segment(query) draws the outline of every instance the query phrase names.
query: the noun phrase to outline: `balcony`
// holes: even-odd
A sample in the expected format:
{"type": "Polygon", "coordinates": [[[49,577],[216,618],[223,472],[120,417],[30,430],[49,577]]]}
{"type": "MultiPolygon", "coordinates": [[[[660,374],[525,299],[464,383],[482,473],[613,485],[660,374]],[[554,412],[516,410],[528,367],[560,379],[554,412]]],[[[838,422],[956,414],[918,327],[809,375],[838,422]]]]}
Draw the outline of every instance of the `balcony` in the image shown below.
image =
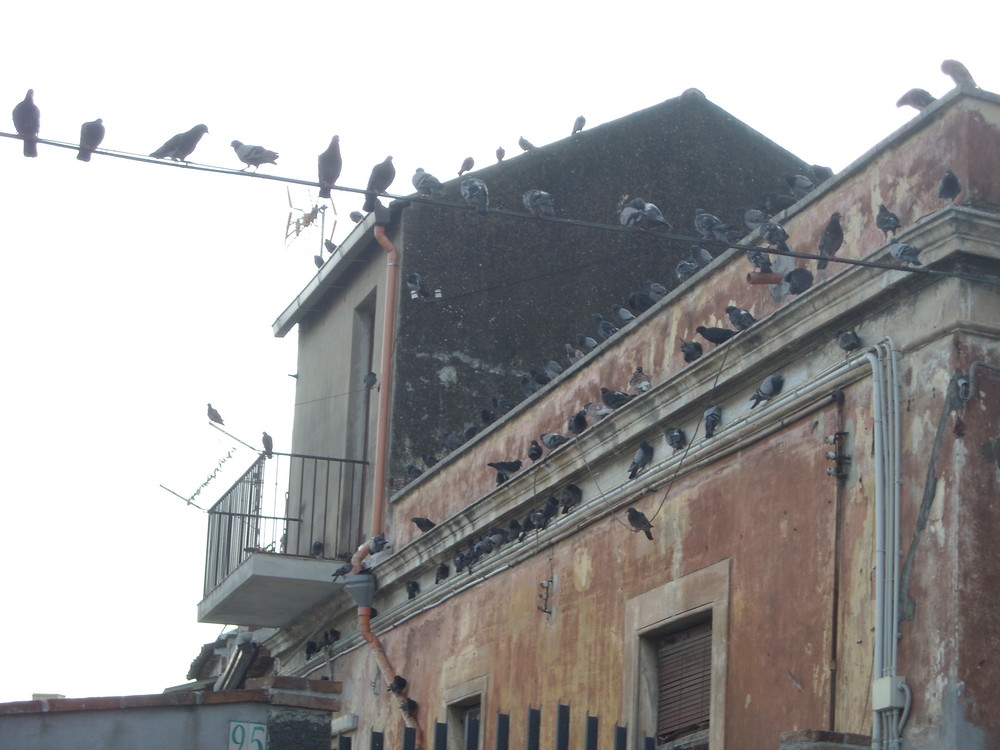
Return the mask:
{"type": "Polygon", "coordinates": [[[198,607],[199,622],[280,627],[333,593],[332,574],[362,541],[362,506],[366,461],[274,452],[272,460],[262,454],[208,512],[209,516],[203,598],[198,607]]]}

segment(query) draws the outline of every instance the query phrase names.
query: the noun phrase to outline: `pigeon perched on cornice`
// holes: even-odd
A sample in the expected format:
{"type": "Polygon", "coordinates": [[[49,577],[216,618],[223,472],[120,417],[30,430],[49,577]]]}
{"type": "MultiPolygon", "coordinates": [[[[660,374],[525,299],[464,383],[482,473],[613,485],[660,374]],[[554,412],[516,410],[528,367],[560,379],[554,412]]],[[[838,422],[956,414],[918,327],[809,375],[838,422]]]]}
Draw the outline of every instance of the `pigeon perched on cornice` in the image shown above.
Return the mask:
{"type": "Polygon", "coordinates": [[[752,326],[756,321],[752,314],[747,310],[738,307],[731,304],[724,309],[734,327],[738,331],[744,330],[752,326]]]}
{"type": "Polygon", "coordinates": [[[598,342],[592,337],[581,334],[577,334],[576,338],[576,342],[578,346],[585,354],[590,352],[598,346],[598,342]]]}
{"type": "Polygon", "coordinates": [[[557,433],[545,433],[540,435],[541,443],[546,447],[552,450],[567,442],[568,440],[564,435],[557,433]]]}
{"type": "Polygon", "coordinates": [[[230,145],[234,150],[239,160],[245,164],[244,170],[252,166],[256,169],[263,164],[275,164],[278,157],[278,153],[256,145],[245,144],[237,140],[233,140],[230,145]]]}
{"type": "Polygon", "coordinates": [[[595,422],[595,423],[610,415],[613,411],[609,406],[603,403],[588,402],[584,404],[584,408],[587,413],[595,422]]]}
{"type": "Polygon", "coordinates": [[[435,198],[439,198],[443,196],[443,191],[441,181],[433,175],[418,167],[415,172],[411,181],[418,194],[435,198]]]}
{"type": "Polygon", "coordinates": [[[426,533],[436,526],[435,522],[425,517],[412,517],[411,520],[418,528],[421,532],[426,533]]]}
{"type": "Polygon", "coordinates": [[[82,161],[89,162],[93,152],[101,143],[105,135],[105,127],[101,118],[99,118],[94,121],[84,123],[81,128],[80,144],[77,159],[82,161]]]}
{"type": "Polygon", "coordinates": [[[633,458],[628,470],[629,478],[632,479],[645,467],[650,463],[653,455],[653,449],[651,445],[644,440],[642,440],[633,458]]]}
{"type": "Polygon", "coordinates": [[[695,262],[690,260],[680,260],[675,269],[675,273],[679,281],[683,282],[695,276],[702,268],[695,262]]]}
{"type": "Polygon", "coordinates": [[[613,409],[617,409],[623,406],[635,397],[634,395],[611,389],[602,386],[600,389],[602,401],[609,407],[613,409]]]}
{"type": "Polygon", "coordinates": [[[586,409],[581,409],[568,419],[567,428],[571,434],[578,435],[587,429],[587,413],[586,409]]]}
{"type": "Polygon", "coordinates": [[[954,203],[954,200],[962,190],[962,186],[958,178],[951,169],[947,169],[944,175],[938,183],[938,196],[943,200],[948,200],[954,203]]]}
{"type": "Polygon", "coordinates": [[[644,373],[642,366],[637,366],[629,382],[629,387],[637,394],[643,394],[650,390],[652,386],[650,379],[646,373],[644,373]]]}
{"type": "Polygon", "coordinates": [[[477,178],[466,178],[460,184],[461,195],[466,202],[475,207],[477,215],[486,215],[489,211],[489,197],[488,188],[485,182],[477,178]]]}
{"type": "Polygon", "coordinates": [[[685,362],[693,362],[702,356],[703,352],[703,348],[700,342],[680,340],[680,349],[683,354],[685,362]]]}
{"type": "Polygon", "coordinates": [[[751,408],[756,407],[760,402],[770,400],[781,391],[784,381],[783,375],[774,374],[767,377],[757,389],[751,399],[753,402],[751,408]]]}
{"type": "Polygon", "coordinates": [[[528,151],[532,150],[536,148],[533,144],[522,136],[520,136],[518,141],[518,145],[522,148],[523,151],[528,151]]]}
{"type": "Polygon", "coordinates": [[[884,204],[880,204],[878,213],[876,217],[876,226],[883,231],[885,237],[887,238],[890,231],[895,237],[896,231],[900,228],[901,223],[897,215],[890,211],[884,204]]]}
{"type": "Polygon", "coordinates": [[[703,209],[699,208],[695,210],[694,225],[700,236],[704,239],[714,239],[723,242],[728,242],[728,238],[727,234],[728,226],[717,217],[708,213],[703,209]]]}
{"type": "Polygon", "coordinates": [[[975,81],[964,64],[956,60],[949,59],[943,61],[941,65],[942,72],[952,78],[956,86],[967,85],[974,87],[978,87],[975,81]]]}
{"type": "Polygon", "coordinates": [[[708,341],[717,345],[721,344],[735,336],[737,332],[726,328],[714,327],[698,326],[695,331],[708,341]]]}
{"type": "Polygon", "coordinates": [[[327,149],[318,156],[318,180],[320,185],[319,198],[331,198],[330,189],[334,187],[341,173],[342,167],[342,160],[339,142],[339,135],[334,135],[327,149]]]}
{"type": "Polygon", "coordinates": [[[739,218],[747,228],[752,231],[758,229],[763,222],[768,218],[765,212],[755,207],[750,209],[739,209],[738,214],[739,218]]]}
{"type": "Polygon", "coordinates": [[[15,130],[23,140],[23,156],[28,157],[37,157],[37,141],[40,128],[40,111],[33,101],[34,90],[28,89],[25,98],[14,107],[12,114],[15,130]]]}
{"type": "Polygon", "coordinates": [[[927,91],[919,88],[914,88],[907,91],[896,103],[897,108],[905,106],[910,106],[920,111],[934,103],[937,99],[927,91]]]}
{"type": "Polygon", "coordinates": [[[826,256],[819,260],[817,265],[820,270],[826,268],[829,262],[828,258],[834,256],[843,244],[844,236],[842,228],[840,224],[841,214],[835,211],[831,216],[821,235],[820,241],[818,247],[820,254],[826,256]]]}
{"type": "Polygon", "coordinates": [[[690,256],[692,261],[697,264],[699,268],[705,268],[712,262],[713,256],[704,248],[698,245],[691,245],[689,251],[690,256]]]}
{"type": "Polygon", "coordinates": [[[717,405],[705,405],[703,412],[705,427],[705,436],[710,438],[714,436],[716,430],[721,422],[721,408],[717,405]]]}
{"type": "Polygon", "coordinates": [[[543,453],[542,447],[536,440],[532,440],[527,450],[527,456],[534,462],[538,460],[542,457],[543,453]]]}
{"type": "Polygon", "coordinates": [[[564,343],[564,346],[570,365],[574,364],[579,361],[584,357],[584,352],[568,343],[564,343]]]}
{"type": "Polygon", "coordinates": [[[609,321],[605,320],[599,313],[593,313],[591,317],[596,327],[596,331],[602,340],[606,340],[619,331],[620,330],[609,321]]]}
{"type": "Polygon", "coordinates": [[[458,172],[458,176],[462,176],[464,173],[472,170],[474,166],[474,160],[472,156],[469,156],[464,159],[458,172]]]}
{"type": "Polygon", "coordinates": [[[496,149],[496,153],[497,163],[502,162],[505,155],[505,149],[501,146],[496,149]]]}
{"type": "Polygon", "coordinates": [[[395,176],[395,168],[392,162],[392,156],[387,156],[383,161],[373,167],[370,176],[365,194],[364,211],[371,212],[375,210],[377,196],[385,192],[394,180],[395,176]]]}
{"type": "Polygon", "coordinates": [[[577,117],[574,123],[573,128],[571,135],[573,135],[583,130],[586,123],[585,117],[582,115],[577,117]]]}
{"type": "Polygon", "coordinates": [[[800,174],[792,175],[787,173],[782,175],[783,179],[789,187],[790,191],[794,197],[800,199],[813,190],[815,186],[813,182],[809,177],[800,174]]]}
{"type": "Polygon", "coordinates": [[[835,337],[839,347],[848,353],[861,347],[862,343],[860,338],[857,333],[852,330],[842,330],[837,332],[835,337]]]}
{"type": "Polygon", "coordinates": [[[676,451],[684,448],[687,444],[686,436],[682,428],[675,427],[666,429],[666,438],[669,445],[676,451]]]}
{"type": "Polygon", "coordinates": [[[175,161],[186,161],[188,156],[194,151],[203,135],[209,132],[206,125],[200,124],[183,133],[177,134],[170,138],[158,149],[150,154],[151,158],[171,159],[175,161]]]}
{"type": "Polygon", "coordinates": [[[619,325],[623,327],[633,322],[636,318],[632,313],[622,306],[614,303],[610,308],[619,325]]]}
{"type": "Polygon", "coordinates": [[[922,265],[918,258],[920,250],[912,245],[900,242],[894,238],[890,244],[890,252],[893,257],[905,264],[916,266],[922,265]]]}

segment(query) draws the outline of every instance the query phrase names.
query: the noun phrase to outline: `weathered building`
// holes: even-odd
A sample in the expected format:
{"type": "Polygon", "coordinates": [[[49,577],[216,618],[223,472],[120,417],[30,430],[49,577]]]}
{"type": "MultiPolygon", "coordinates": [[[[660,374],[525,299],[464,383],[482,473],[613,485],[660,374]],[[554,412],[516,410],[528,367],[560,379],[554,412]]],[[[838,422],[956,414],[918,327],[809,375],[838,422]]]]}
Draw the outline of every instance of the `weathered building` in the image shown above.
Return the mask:
{"type": "MultiPolygon", "coordinates": [[[[824,270],[814,257],[772,254],[775,272],[809,269],[813,283],[797,294],[779,279],[753,278],[743,247],[726,250],[695,277],[678,285],[671,273],[691,241],[498,214],[481,218],[451,205],[395,204],[369,239],[376,217],[370,216],[274,325],[279,336],[299,325],[300,348],[293,453],[273,462],[290,473],[288,517],[265,542],[252,490],[242,507],[237,486],[214,527],[201,619],[267,627],[254,633],[281,673],[343,682],[335,734],[360,746],[462,746],[731,748],[856,747],[996,748],[1000,742],[1000,687],[993,655],[1000,642],[996,598],[1000,566],[989,550],[999,524],[992,507],[1000,474],[1000,97],[975,89],[955,90],[778,216],[793,251],[814,255],[832,213],[841,213],[844,241],[824,270]],[[446,456],[427,440],[441,429],[459,433],[496,394],[513,400],[518,376],[553,355],[589,322],[589,313],[622,299],[648,279],[669,283],[669,293],[626,328],[446,456]],[[533,463],[524,451],[541,433],[566,433],[567,420],[606,387],[625,391],[637,365],[650,376],[653,387],[533,463]],[[392,365],[383,369],[386,255],[391,245],[400,251],[403,275],[417,271],[442,300],[399,293],[392,365]],[[747,308],[757,322],[689,364],[677,346],[702,326],[729,327],[726,306],[747,308]],[[881,203],[900,216],[894,238],[920,249],[920,266],[903,265],[874,221],[881,203]],[[363,544],[345,586],[324,581],[373,529],[389,546],[363,544]],[[390,429],[385,476],[374,468],[378,398],[390,429]],[[936,184],[949,167],[964,186],[954,203],[939,198],[936,184]],[[439,461],[404,486],[402,466],[433,450],[439,461]],[[486,463],[516,459],[526,464],[501,484],[486,463]],[[579,503],[547,513],[569,484],[583,491],[579,503]],[[642,440],[652,447],[652,459],[630,477],[630,464],[642,440]],[[629,524],[628,507],[649,517],[652,540],[629,524]],[[775,374],[784,382],[753,407],[754,391],[775,374]],[[847,352],[836,341],[840,331],[854,331],[862,344],[847,352]],[[709,437],[704,418],[708,406],[720,407],[721,421],[709,437]],[[367,371],[393,373],[373,389],[360,385],[367,371]],[[424,534],[409,520],[417,515],[437,523],[424,534]],[[671,448],[666,433],[683,429],[685,445],[671,448]]],[[[477,173],[509,210],[529,186],[552,191],[568,217],[607,225],[627,196],[638,194],[659,204],[679,235],[689,235],[695,206],[725,215],[774,189],[768,177],[803,166],[694,93],[636,115],[636,143],[654,144],[657,126],[669,133],[657,167],[645,156],[628,163],[627,118],[477,173]],[[595,147],[574,158],[587,135],[595,147]]],[[[263,460],[248,474],[247,487],[259,486],[263,460]]],[[[444,202],[456,202],[457,184],[448,184],[444,202]]]]}

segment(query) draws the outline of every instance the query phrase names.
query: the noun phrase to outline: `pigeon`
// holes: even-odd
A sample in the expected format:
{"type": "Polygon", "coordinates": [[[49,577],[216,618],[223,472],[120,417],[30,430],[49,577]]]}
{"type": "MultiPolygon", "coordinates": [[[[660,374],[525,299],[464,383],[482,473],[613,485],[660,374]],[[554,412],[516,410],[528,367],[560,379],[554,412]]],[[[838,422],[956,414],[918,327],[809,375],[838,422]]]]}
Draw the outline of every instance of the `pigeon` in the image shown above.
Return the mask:
{"type": "Polygon", "coordinates": [[[432,468],[438,461],[437,457],[432,454],[423,454],[421,459],[427,468],[432,468]]]}
{"type": "Polygon", "coordinates": [[[732,305],[724,308],[734,328],[738,331],[745,330],[755,324],[756,320],[749,311],[732,305]]]}
{"type": "Polygon", "coordinates": [[[24,99],[15,106],[12,112],[14,127],[19,136],[24,140],[23,153],[24,157],[37,157],[37,141],[40,128],[40,110],[35,104],[33,99],[34,93],[33,89],[28,89],[24,99]]]}
{"type": "Polygon", "coordinates": [[[696,245],[691,245],[689,251],[691,259],[699,268],[705,268],[712,262],[713,256],[703,247],[696,245]]]}
{"type": "Polygon", "coordinates": [[[279,154],[260,146],[245,144],[237,140],[233,140],[230,145],[235,151],[238,159],[246,165],[242,171],[244,171],[252,166],[256,169],[263,164],[275,164],[279,154]]]}
{"type": "Polygon", "coordinates": [[[784,381],[783,375],[774,374],[767,377],[757,389],[751,399],[753,402],[751,408],[756,407],[760,402],[770,400],[781,391],[784,381]]]}
{"type": "Polygon", "coordinates": [[[626,301],[627,305],[632,309],[641,314],[652,307],[656,301],[646,292],[637,291],[630,294],[626,301]]]}
{"type": "Polygon", "coordinates": [[[497,473],[496,479],[498,485],[507,481],[511,475],[520,469],[522,465],[521,460],[513,460],[515,461],[493,462],[486,464],[490,467],[495,469],[497,473]]]}
{"type": "Polygon", "coordinates": [[[896,104],[897,108],[905,106],[910,106],[920,111],[934,103],[937,99],[927,91],[920,88],[914,88],[909,90],[899,98],[896,104]]]}
{"type": "Polygon", "coordinates": [[[677,265],[675,271],[677,278],[682,283],[696,275],[701,269],[701,268],[696,262],[687,260],[681,260],[677,265]]]}
{"type": "Polygon", "coordinates": [[[540,444],[536,440],[532,440],[529,445],[527,452],[528,457],[534,462],[541,458],[543,454],[543,451],[540,444]]]}
{"type": "Polygon", "coordinates": [[[729,227],[717,217],[708,213],[703,209],[699,208],[695,210],[694,225],[700,236],[704,239],[715,239],[722,242],[728,242],[726,231],[729,227]]]}
{"type": "Polygon", "coordinates": [[[364,215],[359,211],[350,211],[349,218],[356,223],[359,223],[365,219],[364,215]]]}
{"type": "Polygon", "coordinates": [[[311,549],[312,557],[322,558],[324,553],[325,546],[323,542],[318,540],[313,542],[311,549]]]}
{"type": "Polygon", "coordinates": [[[505,155],[505,149],[501,146],[496,149],[496,157],[498,163],[502,161],[505,155]]]}
{"type": "Polygon", "coordinates": [[[962,191],[962,186],[959,180],[952,170],[947,169],[944,176],[938,183],[938,194],[939,198],[953,202],[958,195],[962,191]]]}
{"type": "Polygon", "coordinates": [[[466,172],[468,172],[472,170],[474,166],[474,160],[472,156],[467,156],[463,161],[459,171],[458,172],[458,176],[462,176],[466,172]]]}
{"type": "Polygon", "coordinates": [[[771,264],[770,256],[764,251],[757,249],[748,249],[745,251],[748,259],[752,266],[756,268],[761,273],[768,274],[773,273],[773,268],[771,264]]]}
{"type": "Polygon", "coordinates": [[[901,223],[897,215],[887,209],[884,204],[880,204],[878,213],[876,217],[876,226],[884,232],[886,239],[890,231],[895,237],[896,231],[900,228],[901,223]]]}
{"type": "Polygon", "coordinates": [[[171,159],[175,161],[186,161],[188,156],[193,152],[203,135],[209,132],[205,124],[198,124],[185,133],[176,134],[165,142],[160,148],[148,155],[153,158],[164,159],[171,159]]]}
{"type": "Polygon", "coordinates": [[[446,448],[450,451],[457,450],[462,445],[462,441],[450,432],[442,431],[439,436],[446,448]]]}
{"type": "Polygon", "coordinates": [[[439,198],[443,196],[443,191],[441,181],[433,175],[418,167],[415,172],[411,180],[419,195],[428,196],[435,198],[439,198]]]}
{"type": "Polygon", "coordinates": [[[653,453],[653,448],[644,439],[639,446],[628,469],[630,479],[634,479],[639,472],[650,463],[653,453]]]}
{"type": "Polygon", "coordinates": [[[554,200],[550,193],[537,189],[533,189],[524,193],[522,197],[522,202],[525,207],[532,215],[537,217],[542,216],[551,217],[555,217],[554,204],[554,200]]]}
{"type": "Polygon", "coordinates": [[[573,347],[570,343],[565,343],[564,346],[570,365],[572,365],[579,361],[584,357],[584,353],[580,349],[573,347]]]}
{"type": "Polygon", "coordinates": [[[542,444],[549,449],[552,450],[567,442],[569,440],[564,435],[557,433],[545,433],[540,435],[540,439],[542,444]]]}
{"type": "Polygon", "coordinates": [[[338,246],[329,239],[324,239],[324,246],[327,251],[332,254],[336,251],[338,246]]]}
{"type": "Polygon", "coordinates": [[[587,413],[586,409],[582,409],[568,419],[567,429],[571,434],[578,435],[585,431],[587,424],[587,413]]]}
{"type": "Polygon", "coordinates": [[[526,375],[521,378],[521,389],[525,396],[530,397],[542,387],[534,379],[526,375]]]}
{"type": "Polygon", "coordinates": [[[786,209],[795,203],[796,199],[790,195],[775,193],[767,193],[764,197],[764,209],[772,216],[786,209]]]}
{"type": "Polygon", "coordinates": [[[523,151],[529,151],[537,148],[530,142],[522,136],[519,136],[518,144],[523,151]]]}
{"type": "Polygon", "coordinates": [[[491,404],[498,413],[505,414],[514,408],[514,404],[507,400],[493,395],[491,398],[491,404]]]}
{"type": "Polygon", "coordinates": [[[464,440],[467,441],[471,440],[479,431],[479,427],[475,425],[471,425],[466,428],[463,433],[464,440]]]}
{"type": "Polygon", "coordinates": [[[818,247],[820,254],[826,257],[819,260],[817,265],[819,269],[825,269],[829,263],[828,258],[834,256],[843,244],[844,236],[842,228],[840,224],[841,214],[835,211],[831,216],[821,235],[818,247]]]}
{"type": "Polygon", "coordinates": [[[809,167],[813,175],[815,184],[818,185],[832,178],[834,175],[833,169],[827,166],[814,164],[809,167]]]}
{"type": "Polygon", "coordinates": [[[765,212],[759,209],[754,208],[752,209],[739,209],[738,214],[740,219],[748,229],[752,231],[758,229],[763,222],[768,218],[765,212]]]}
{"type": "Polygon", "coordinates": [[[541,386],[546,385],[551,381],[552,377],[546,372],[541,372],[535,369],[531,369],[530,374],[535,383],[541,386]]]}
{"type": "Polygon", "coordinates": [[[598,342],[591,337],[579,333],[576,338],[576,342],[579,348],[584,351],[585,354],[590,352],[598,346],[598,342]]]}
{"type": "Polygon", "coordinates": [[[322,268],[325,262],[321,255],[314,255],[314,263],[317,268],[322,268]]]}
{"type": "Polygon", "coordinates": [[[652,530],[652,525],[645,515],[645,514],[633,507],[627,508],[627,520],[634,530],[639,531],[643,531],[648,540],[653,540],[652,530]]]}
{"type": "Polygon", "coordinates": [[[717,428],[721,422],[721,409],[719,406],[710,404],[705,406],[703,411],[705,426],[705,431],[706,437],[713,437],[717,428]]]}
{"type": "Polygon", "coordinates": [[[645,281],[647,293],[656,302],[662,299],[668,294],[668,290],[664,285],[654,281],[645,281]]]}
{"type": "Polygon", "coordinates": [[[556,362],[552,360],[549,360],[544,364],[543,369],[550,380],[555,378],[563,372],[563,368],[556,362]]]}
{"type": "Polygon", "coordinates": [[[602,340],[606,340],[618,332],[620,330],[609,321],[605,320],[600,314],[594,313],[591,317],[596,327],[596,331],[602,340]]]}
{"type": "Polygon", "coordinates": [[[789,285],[789,292],[793,294],[799,294],[804,292],[810,288],[814,279],[813,275],[808,269],[799,267],[791,270],[783,277],[784,282],[789,285]]]}
{"type": "Polygon", "coordinates": [[[319,198],[331,198],[330,189],[334,187],[340,175],[342,168],[342,158],[340,152],[339,135],[334,135],[327,149],[318,156],[318,180],[320,185],[319,198]]]}
{"type": "Polygon", "coordinates": [[[450,572],[449,566],[445,563],[441,563],[437,568],[435,574],[435,584],[437,584],[444,580],[449,576],[450,572]]]}
{"type": "Polygon", "coordinates": [[[584,409],[589,416],[593,419],[595,423],[603,419],[612,413],[613,409],[603,403],[588,402],[584,404],[584,409]]]}
{"type": "Polygon", "coordinates": [[[571,135],[575,135],[576,133],[581,132],[584,128],[586,122],[585,117],[582,115],[576,118],[574,123],[573,128],[571,135]]]}
{"type": "Polygon", "coordinates": [[[461,195],[466,202],[474,206],[478,215],[486,215],[489,210],[489,196],[487,186],[485,182],[477,178],[466,178],[460,184],[461,195]]]}
{"type": "Polygon", "coordinates": [[[497,415],[495,411],[489,409],[483,408],[480,412],[480,418],[484,425],[488,425],[493,423],[497,419],[497,415]]]}
{"type": "Polygon", "coordinates": [[[105,127],[101,118],[99,118],[94,121],[84,123],[81,128],[80,143],[77,159],[81,161],[90,162],[93,151],[101,144],[105,135],[105,127]]]}
{"type": "Polygon", "coordinates": [[[698,326],[695,331],[708,341],[717,345],[721,344],[735,336],[737,332],[730,329],[715,327],[698,326]]]}
{"type": "Polygon", "coordinates": [[[266,457],[270,460],[273,456],[273,440],[271,436],[265,431],[262,434],[262,443],[266,457]]]}
{"type": "Polygon", "coordinates": [[[861,347],[862,343],[860,337],[852,330],[843,330],[836,333],[835,338],[839,347],[848,353],[861,347]]]}
{"type": "Polygon", "coordinates": [[[786,252],[790,250],[787,244],[788,234],[781,225],[766,220],[761,226],[760,233],[761,238],[770,246],[774,246],[781,250],[786,252]]]}
{"type": "Polygon", "coordinates": [[[412,464],[407,464],[406,468],[408,479],[413,480],[419,478],[424,472],[416,466],[412,464]]]}
{"type": "Polygon", "coordinates": [[[562,513],[566,514],[582,501],[582,490],[576,484],[569,484],[563,488],[559,495],[562,513]]]}
{"type": "Polygon", "coordinates": [[[395,176],[395,168],[392,162],[392,156],[387,156],[383,161],[373,167],[368,182],[363,210],[369,212],[375,211],[377,196],[385,192],[394,180],[395,176]]]}
{"type": "Polygon", "coordinates": [[[617,304],[612,304],[610,308],[614,316],[622,327],[626,326],[635,320],[635,316],[625,308],[617,304]]]}
{"type": "Polygon", "coordinates": [[[906,264],[917,266],[923,265],[918,258],[920,250],[912,245],[900,242],[895,237],[890,244],[890,252],[894,258],[906,264]]]}
{"type": "Polygon", "coordinates": [[[426,533],[436,526],[435,522],[425,517],[412,517],[411,520],[421,532],[426,533]]]}
{"type": "Polygon", "coordinates": [[[217,410],[212,407],[211,403],[207,403],[207,414],[209,419],[213,422],[224,426],[224,422],[220,414],[217,410]]]}
{"type": "Polygon", "coordinates": [[[666,434],[666,438],[669,445],[676,451],[684,448],[687,444],[686,436],[683,429],[677,427],[667,428],[666,434]]]}
{"type": "MultiPolygon", "coordinates": [[[[415,598],[418,594],[420,590],[419,582],[415,580],[410,580],[405,582],[405,589],[407,593],[407,599],[410,600],[415,598]]],[[[393,691],[393,686],[391,683],[388,689],[393,691]]]]}
{"type": "Polygon", "coordinates": [[[813,190],[815,186],[811,179],[804,175],[800,175],[782,174],[783,179],[789,187],[790,191],[795,198],[800,199],[813,190]]]}
{"type": "Polygon", "coordinates": [[[363,384],[366,390],[369,391],[376,385],[377,381],[377,377],[376,373],[370,371],[363,377],[363,384]]]}
{"type": "Polygon", "coordinates": [[[703,347],[699,342],[693,341],[688,341],[680,340],[680,349],[683,354],[685,362],[693,362],[702,356],[703,352],[703,347]]]}
{"type": "Polygon", "coordinates": [[[956,86],[966,85],[979,88],[978,87],[966,66],[957,60],[950,59],[942,61],[941,66],[942,72],[952,78],[956,86]]]}
{"type": "Polygon", "coordinates": [[[645,231],[658,229],[666,231],[672,231],[672,225],[666,220],[658,207],[654,204],[646,201],[642,197],[637,197],[628,202],[619,213],[619,221],[624,226],[630,226],[645,231]]]}
{"type": "Polygon", "coordinates": [[[624,405],[635,397],[634,395],[615,390],[609,389],[602,386],[600,390],[603,403],[612,409],[617,409],[624,405]]]}
{"type": "Polygon", "coordinates": [[[651,389],[651,382],[649,377],[643,371],[642,366],[637,366],[630,380],[629,384],[630,388],[638,394],[643,394],[651,389]]]}

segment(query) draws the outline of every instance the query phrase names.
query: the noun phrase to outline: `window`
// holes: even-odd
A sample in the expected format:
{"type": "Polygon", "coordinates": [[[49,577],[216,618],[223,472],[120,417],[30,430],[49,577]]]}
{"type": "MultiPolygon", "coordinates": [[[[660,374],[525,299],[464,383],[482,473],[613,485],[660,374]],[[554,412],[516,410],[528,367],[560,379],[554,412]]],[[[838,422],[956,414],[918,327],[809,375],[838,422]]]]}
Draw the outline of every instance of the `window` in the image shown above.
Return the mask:
{"type": "Polygon", "coordinates": [[[658,684],[657,695],[657,718],[656,735],[658,747],[685,748],[707,748],[711,691],[712,626],[709,620],[653,637],[656,651],[658,684]]]}
{"type": "Polygon", "coordinates": [[[487,684],[487,677],[483,675],[452,686],[445,689],[443,695],[447,709],[447,750],[478,750],[483,745],[482,740],[483,734],[482,707],[487,684]]]}

